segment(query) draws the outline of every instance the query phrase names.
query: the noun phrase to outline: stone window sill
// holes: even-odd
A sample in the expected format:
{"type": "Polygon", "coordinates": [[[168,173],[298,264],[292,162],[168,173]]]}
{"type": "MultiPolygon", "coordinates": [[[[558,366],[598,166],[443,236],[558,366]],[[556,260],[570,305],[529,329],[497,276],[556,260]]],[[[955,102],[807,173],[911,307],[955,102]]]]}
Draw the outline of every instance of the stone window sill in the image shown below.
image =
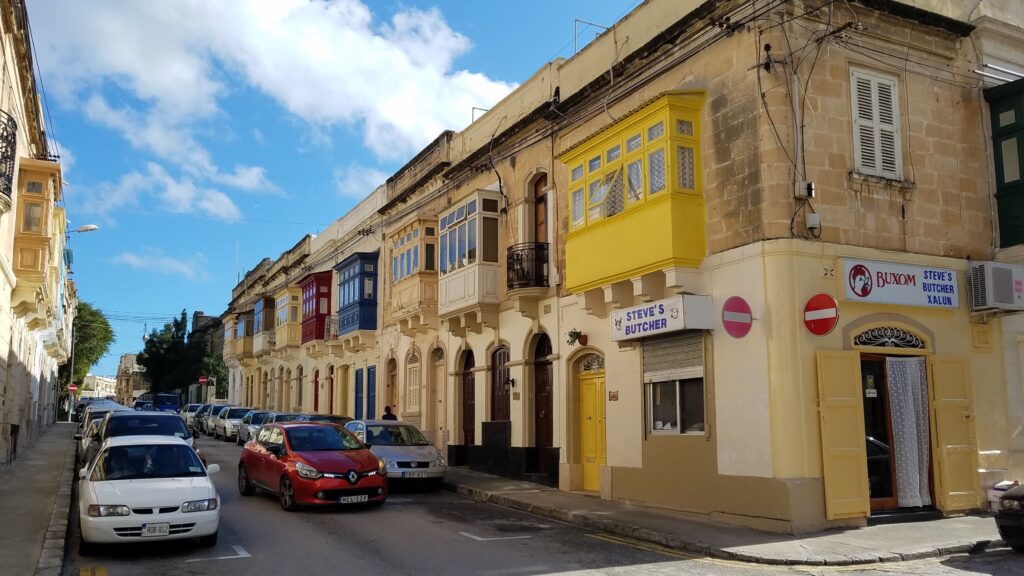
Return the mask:
{"type": "Polygon", "coordinates": [[[848,179],[848,189],[858,193],[885,194],[899,193],[904,194],[912,194],[916,187],[916,183],[908,180],[897,180],[881,177],[850,172],[848,179]]]}

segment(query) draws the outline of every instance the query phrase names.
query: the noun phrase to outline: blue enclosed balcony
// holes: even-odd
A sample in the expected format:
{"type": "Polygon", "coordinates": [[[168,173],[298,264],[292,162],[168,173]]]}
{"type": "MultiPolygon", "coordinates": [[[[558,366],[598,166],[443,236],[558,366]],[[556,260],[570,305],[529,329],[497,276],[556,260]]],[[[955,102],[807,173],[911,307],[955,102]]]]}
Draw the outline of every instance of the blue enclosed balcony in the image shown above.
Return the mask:
{"type": "Polygon", "coordinates": [[[346,352],[355,353],[376,346],[377,312],[378,307],[377,290],[378,264],[378,252],[353,254],[334,267],[338,283],[338,307],[335,318],[330,321],[328,329],[329,345],[346,352]]]}

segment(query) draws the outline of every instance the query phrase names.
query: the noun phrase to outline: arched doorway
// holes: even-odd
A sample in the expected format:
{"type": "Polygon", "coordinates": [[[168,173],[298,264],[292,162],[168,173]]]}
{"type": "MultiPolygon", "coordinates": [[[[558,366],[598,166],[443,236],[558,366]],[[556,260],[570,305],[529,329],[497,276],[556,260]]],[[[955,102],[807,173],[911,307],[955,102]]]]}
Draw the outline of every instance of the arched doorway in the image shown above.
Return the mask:
{"type": "Polygon", "coordinates": [[[537,455],[536,464],[537,473],[545,474],[549,472],[549,454],[553,444],[553,391],[552,364],[548,357],[552,354],[552,347],[549,337],[542,333],[536,337],[533,349],[533,354],[534,440],[537,455]]]}
{"type": "Polygon", "coordinates": [[[461,423],[463,443],[467,447],[476,443],[475,438],[475,374],[473,370],[475,366],[474,353],[468,349],[464,354],[461,369],[461,423]]]}
{"type": "Polygon", "coordinates": [[[397,416],[399,410],[398,403],[398,368],[396,359],[392,358],[387,365],[388,372],[387,377],[386,404],[392,407],[397,416]]]}
{"type": "Polygon", "coordinates": [[[547,174],[542,174],[536,178],[533,184],[534,216],[534,241],[540,243],[548,243],[547,218],[547,199],[546,195],[547,181],[547,174]]]}
{"type": "Polygon", "coordinates": [[[606,463],[606,442],[604,397],[605,383],[605,369],[604,358],[592,353],[585,355],[577,361],[576,366],[579,406],[580,462],[582,469],[582,489],[597,492],[600,488],[600,470],[606,463]]]}
{"type": "MultiPolygon", "coordinates": [[[[405,383],[405,394],[403,410],[408,413],[412,413],[421,414],[421,392],[422,374],[420,357],[417,350],[413,349],[410,353],[407,359],[407,375],[405,383]]],[[[422,422],[414,422],[422,428],[422,422]]]]}
{"type": "Polygon", "coordinates": [[[509,383],[509,369],[507,365],[509,358],[509,348],[505,346],[499,346],[492,352],[490,378],[491,404],[491,421],[509,421],[511,412],[509,383]]]}
{"type": "Polygon", "coordinates": [[[326,390],[327,394],[326,413],[332,414],[336,412],[334,401],[335,403],[334,386],[334,375],[335,369],[333,365],[329,365],[327,368],[327,379],[326,390]]]}
{"type": "Polygon", "coordinates": [[[425,425],[428,431],[428,436],[436,448],[442,448],[444,443],[445,416],[444,403],[446,383],[446,372],[444,352],[441,348],[435,348],[431,354],[431,381],[428,388],[426,419],[425,425]]]}

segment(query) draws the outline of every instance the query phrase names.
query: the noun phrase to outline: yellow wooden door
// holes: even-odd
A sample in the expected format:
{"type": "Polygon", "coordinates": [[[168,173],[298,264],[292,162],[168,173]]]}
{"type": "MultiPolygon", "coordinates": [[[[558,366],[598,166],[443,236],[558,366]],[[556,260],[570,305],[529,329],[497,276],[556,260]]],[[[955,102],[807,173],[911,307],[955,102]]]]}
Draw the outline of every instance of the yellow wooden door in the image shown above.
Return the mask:
{"type": "Polygon", "coordinates": [[[868,516],[870,512],[870,495],[868,477],[860,363],[860,353],[840,351],[817,351],[817,361],[822,457],[827,519],[836,519],[868,516]]]}
{"type": "Polygon", "coordinates": [[[583,481],[583,490],[600,491],[600,469],[606,462],[604,412],[604,405],[602,401],[604,390],[604,370],[596,372],[586,372],[580,376],[581,417],[581,442],[583,481]]]}
{"type": "Polygon", "coordinates": [[[960,357],[932,356],[929,363],[929,385],[931,403],[934,482],[938,507],[944,511],[957,511],[978,508],[981,502],[980,482],[978,475],[977,451],[974,420],[974,407],[966,360],[960,357]]]}

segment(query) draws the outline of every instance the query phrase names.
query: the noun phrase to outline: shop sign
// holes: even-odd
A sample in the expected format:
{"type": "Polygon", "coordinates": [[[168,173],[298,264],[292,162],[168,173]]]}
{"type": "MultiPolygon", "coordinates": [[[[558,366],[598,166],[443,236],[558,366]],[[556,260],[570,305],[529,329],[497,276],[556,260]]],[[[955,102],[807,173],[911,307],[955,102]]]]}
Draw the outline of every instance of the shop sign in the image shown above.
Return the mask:
{"type": "Polygon", "coordinates": [[[848,259],[844,259],[844,272],[845,296],[847,301],[864,302],[952,309],[959,308],[959,296],[956,271],[946,269],[906,265],[875,261],[848,259]]]}
{"type": "Polygon", "coordinates": [[[698,295],[679,295],[674,297],[652,302],[644,305],[614,311],[611,315],[611,341],[619,341],[637,339],[677,331],[691,329],[713,329],[711,296],[698,295]]]}

